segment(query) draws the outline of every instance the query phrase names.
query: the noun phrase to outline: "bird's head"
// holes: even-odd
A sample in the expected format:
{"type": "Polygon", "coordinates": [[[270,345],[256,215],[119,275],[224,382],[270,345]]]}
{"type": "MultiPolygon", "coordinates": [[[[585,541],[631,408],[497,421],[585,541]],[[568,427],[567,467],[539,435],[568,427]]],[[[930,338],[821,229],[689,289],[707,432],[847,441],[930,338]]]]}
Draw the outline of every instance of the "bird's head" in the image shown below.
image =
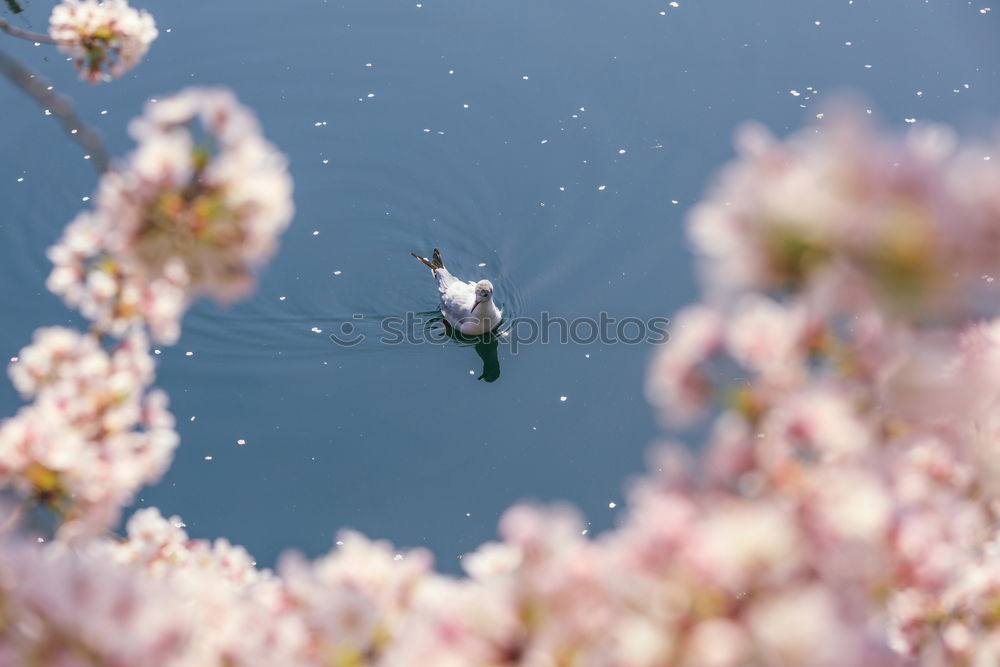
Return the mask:
{"type": "Polygon", "coordinates": [[[482,280],[475,284],[475,302],[470,312],[474,312],[476,308],[479,304],[488,302],[492,298],[493,292],[493,286],[491,282],[487,280],[482,280]]]}

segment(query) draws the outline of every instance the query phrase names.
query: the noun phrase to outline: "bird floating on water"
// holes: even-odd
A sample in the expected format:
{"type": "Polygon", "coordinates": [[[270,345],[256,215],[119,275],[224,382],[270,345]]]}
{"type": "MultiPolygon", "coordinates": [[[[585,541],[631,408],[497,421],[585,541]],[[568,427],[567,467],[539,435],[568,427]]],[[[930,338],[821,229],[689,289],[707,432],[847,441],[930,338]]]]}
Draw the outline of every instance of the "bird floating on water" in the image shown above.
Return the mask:
{"type": "Polygon", "coordinates": [[[497,307],[493,300],[493,284],[488,280],[464,282],[454,276],[445,268],[439,251],[436,247],[430,260],[415,253],[410,254],[430,268],[437,282],[437,286],[440,293],[440,310],[445,319],[453,328],[466,335],[482,335],[490,332],[500,324],[502,319],[502,310],[497,307]]]}

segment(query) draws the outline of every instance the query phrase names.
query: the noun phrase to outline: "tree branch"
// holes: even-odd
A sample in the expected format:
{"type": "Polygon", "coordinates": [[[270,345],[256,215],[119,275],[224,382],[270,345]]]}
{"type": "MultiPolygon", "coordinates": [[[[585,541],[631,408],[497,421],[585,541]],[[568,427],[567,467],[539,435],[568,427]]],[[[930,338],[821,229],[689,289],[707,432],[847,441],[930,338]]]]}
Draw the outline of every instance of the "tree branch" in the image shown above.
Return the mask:
{"type": "Polygon", "coordinates": [[[67,134],[90,154],[90,161],[99,174],[105,173],[111,163],[100,134],[91,128],[77,115],[69,98],[53,91],[47,80],[18,61],[0,50],[0,71],[14,84],[35,100],[42,108],[48,110],[57,117],[61,125],[67,134]]]}
{"type": "Polygon", "coordinates": [[[12,25],[5,19],[0,16],[0,30],[14,36],[19,37],[36,42],[52,44],[57,43],[54,39],[47,35],[23,30],[12,25]]]}

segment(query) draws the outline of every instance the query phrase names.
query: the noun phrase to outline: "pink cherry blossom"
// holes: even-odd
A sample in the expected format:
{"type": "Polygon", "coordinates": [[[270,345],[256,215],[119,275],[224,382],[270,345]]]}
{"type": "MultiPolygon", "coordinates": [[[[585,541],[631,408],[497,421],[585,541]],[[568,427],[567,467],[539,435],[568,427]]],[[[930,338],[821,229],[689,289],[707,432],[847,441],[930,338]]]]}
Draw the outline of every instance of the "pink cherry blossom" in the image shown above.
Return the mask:
{"type": "Polygon", "coordinates": [[[186,620],[179,599],[164,585],[141,575],[139,571],[117,565],[95,552],[75,549],[63,543],[32,544],[6,535],[0,544],[0,593],[4,601],[5,622],[0,625],[0,654],[5,664],[79,665],[84,664],[167,666],[177,664],[186,655],[193,628],[186,620]]]}
{"type": "Polygon", "coordinates": [[[659,408],[666,419],[683,423],[691,421],[703,411],[712,397],[712,387],[705,364],[721,349],[724,337],[723,324],[718,312],[707,306],[691,306],[677,315],[669,343],[660,350],[654,359],[652,371],[647,379],[646,394],[649,401],[659,408]]]}
{"type": "Polygon", "coordinates": [[[16,487],[25,495],[55,510],[66,522],[66,531],[84,533],[109,527],[140,486],[157,480],[170,463],[177,440],[164,392],[146,390],[153,377],[153,364],[145,337],[135,332],[107,352],[93,336],[57,327],[38,330],[34,343],[23,350],[11,367],[11,377],[22,394],[35,400],[0,425],[0,479],[16,487]]]}
{"type": "Polygon", "coordinates": [[[171,343],[180,335],[180,319],[191,299],[205,292],[226,303],[248,294],[254,283],[253,271],[272,255],[278,237],[292,216],[291,185],[284,158],[263,138],[254,117],[226,90],[195,88],[147,105],[144,115],[129,127],[139,147],[124,161],[101,178],[93,211],[81,213],[48,254],[54,265],[47,287],[94,322],[100,330],[119,336],[133,326],[146,325],[155,340],[171,343]]]}
{"type": "Polygon", "coordinates": [[[94,83],[119,77],[138,63],[148,50],[150,45],[158,34],[153,18],[147,11],[131,9],[126,0],[65,0],[52,9],[49,32],[61,51],[74,58],[81,78],[94,83]]]}

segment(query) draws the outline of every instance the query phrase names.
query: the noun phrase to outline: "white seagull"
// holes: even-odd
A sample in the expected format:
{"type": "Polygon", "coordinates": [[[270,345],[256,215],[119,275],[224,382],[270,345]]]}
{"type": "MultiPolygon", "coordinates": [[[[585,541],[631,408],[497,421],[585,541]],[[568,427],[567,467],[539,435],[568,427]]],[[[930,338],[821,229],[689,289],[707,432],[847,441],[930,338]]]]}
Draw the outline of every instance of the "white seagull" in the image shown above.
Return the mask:
{"type": "Polygon", "coordinates": [[[480,335],[490,332],[500,324],[502,317],[502,310],[497,307],[493,300],[493,285],[488,279],[477,282],[464,282],[451,274],[445,267],[442,261],[440,251],[435,248],[431,260],[414,253],[410,254],[431,269],[440,293],[440,310],[446,321],[463,335],[480,335]]]}

